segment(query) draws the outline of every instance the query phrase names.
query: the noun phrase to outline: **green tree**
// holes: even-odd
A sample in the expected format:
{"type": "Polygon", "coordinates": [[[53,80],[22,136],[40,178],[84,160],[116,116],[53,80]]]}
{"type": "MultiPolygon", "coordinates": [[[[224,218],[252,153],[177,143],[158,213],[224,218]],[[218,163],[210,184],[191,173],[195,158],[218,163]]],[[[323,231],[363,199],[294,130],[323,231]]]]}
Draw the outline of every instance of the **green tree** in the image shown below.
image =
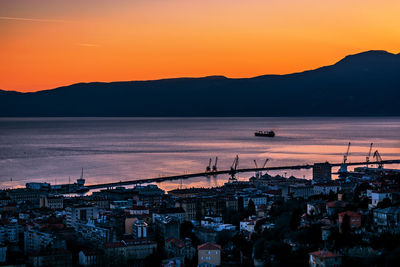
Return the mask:
{"type": "Polygon", "coordinates": [[[250,215],[254,215],[256,214],[256,210],[254,202],[253,202],[251,198],[248,203],[248,214],[250,215]]]}
{"type": "Polygon", "coordinates": [[[377,207],[383,209],[391,206],[392,204],[391,200],[390,199],[386,197],[387,198],[385,198],[380,202],[378,203],[377,207]]]}

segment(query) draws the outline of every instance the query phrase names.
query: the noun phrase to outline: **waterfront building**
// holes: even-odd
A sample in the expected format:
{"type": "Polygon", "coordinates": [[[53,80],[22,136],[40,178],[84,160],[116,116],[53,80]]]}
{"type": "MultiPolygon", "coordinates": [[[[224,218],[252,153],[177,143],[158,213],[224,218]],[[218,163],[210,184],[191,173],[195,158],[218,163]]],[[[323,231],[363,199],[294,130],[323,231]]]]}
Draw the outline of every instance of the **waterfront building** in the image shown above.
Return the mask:
{"type": "Polygon", "coordinates": [[[39,205],[39,201],[42,196],[47,194],[48,193],[43,191],[37,190],[35,190],[20,188],[16,189],[11,189],[6,191],[7,196],[11,199],[12,202],[16,202],[16,203],[24,201],[28,201],[35,204],[39,205]]]}
{"type": "Polygon", "coordinates": [[[331,179],[332,168],[330,164],[327,162],[323,163],[314,163],[313,168],[313,181],[317,182],[326,181],[330,181],[331,179]]]}

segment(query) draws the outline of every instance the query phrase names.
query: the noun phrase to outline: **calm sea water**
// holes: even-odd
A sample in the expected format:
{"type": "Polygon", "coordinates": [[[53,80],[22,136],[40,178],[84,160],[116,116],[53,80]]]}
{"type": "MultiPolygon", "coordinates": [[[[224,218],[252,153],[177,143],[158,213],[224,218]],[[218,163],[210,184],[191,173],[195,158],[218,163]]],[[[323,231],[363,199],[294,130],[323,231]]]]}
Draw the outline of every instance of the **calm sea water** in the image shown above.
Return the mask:
{"type": "MultiPolygon", "coordinates": [[[[400,118],[388,118],[4,118],[0,119],[0,187],[17,187],[31,181],[58,183],[67,183],[70,177],[72,182],[79,178],[82,167],[87,184],[144,178],[204,171],[209,159],[218,156],[219,160],[218,165],[219,169],[228,169],[237,153],[240,158],[239,167],[253,167],[255,158],[261,166],[266,157],[270,159],[268,166],[274,166],[320,162],[326,161],[340,162],[348,142],[352,143],[350,151],[349,161],[359,161],[364,160],[372,141],[384,159],[400,159],[400,118]],[[274,129],[277,136],[273,138],[254,137],[254,131],[274,129]]],[[[183,187],[222,185],[227,179],[226,175],[216,178],[195,178],[183,181],[183,187]]],[[[311,170],[287,172],[287,176],[294,174],[299,177],[311,178],[311,170]]],[[[178,187],[181,181],[173,181],[159,185],[168,190],[178,187]]],[[[253,173],[239,175],[241,179],[249,178],[253,173]]]]}

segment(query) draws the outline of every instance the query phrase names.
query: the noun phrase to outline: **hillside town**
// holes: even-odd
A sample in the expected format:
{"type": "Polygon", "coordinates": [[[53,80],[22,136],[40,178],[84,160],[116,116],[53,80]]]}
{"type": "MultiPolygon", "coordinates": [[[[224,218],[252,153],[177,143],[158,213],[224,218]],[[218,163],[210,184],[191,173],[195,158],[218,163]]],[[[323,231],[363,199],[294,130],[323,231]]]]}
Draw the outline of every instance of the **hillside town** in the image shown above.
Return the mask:
{"type": "Polygon", "coordinates": [[[116,187],[93,192],[89,195],[75,195],[55,194],[48,183],[27,183],[26,188],[8,189],[0,192],[1,217],[0,230],[0,266],[226,266],[351,266],[355,264],[362,266],[395,266],[400,259],[400,171],[382,167],[360,167],[341,173],[338,179],[332,179],[332,170],[329,163],[314,164],[312,178],[304,179],[293,177],[274,176],[258,172],[247,181],[231,181],[219,187],[209,188],[180,188],[166,192],[155,184],[137,185],[132,188],[116,187]]]}

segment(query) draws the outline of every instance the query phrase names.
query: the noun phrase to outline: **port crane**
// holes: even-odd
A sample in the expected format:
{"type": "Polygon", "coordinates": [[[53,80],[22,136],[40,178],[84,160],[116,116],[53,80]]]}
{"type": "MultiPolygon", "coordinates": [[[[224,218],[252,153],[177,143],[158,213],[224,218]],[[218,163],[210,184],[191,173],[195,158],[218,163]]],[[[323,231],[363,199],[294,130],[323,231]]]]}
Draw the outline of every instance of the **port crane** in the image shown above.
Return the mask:
{"type": "Polygon", "coordinates": [[[370,160],[371,153],[372,151],[373,143],[370,143],[369,151],[366,157],[366,167],[368,168],[370,160]]]}
{"type": "Polygon", "coordinates": [[[235,181],[237,180],[235,176],[237,171],[236,171],[238,167],[239,163],[239,157],[237,154],[234,160],[232,166],[231,164],[230,173],[231,177],[229,179],[230,183],[231,181],[235,181]]]}
{"type": "Polygon", "coordinates": [[[381,157],[379,152],[378,151],[377,149],[374,153],[373,157],[375,158],[378,163],[378,168],[383,168],[383,162],[382,157],[381,157]]]}
{"type": "MultiPolygon", "coordinates": [[[[260,178],[262,175],[262,171],[256,171],[255,177],[258,178],[260,178]]],[[[266,159],[264,163],[261,168],[265,168],[266,165],[269,160],[270,159],[266,159]]],[[[259,168],[257,164],[257,162],[258,161],[254,160],[254,164],[255,164],[257,170],[259,168]]]]}
{"type": "Polygon", "coordinates": [[[215,172],[218,170],[217,167],[218,157],[215,158],[215,163],[212,167],[212,171],[215,172]]]}
{"type": "Polygon", "coordinates": [[[343,156],[343,164],[342,162],[341,166],[339,170],[339,173],[346,173],[347,171],[347,164],[346,164],[349,154],[351,143],[349,142],[348,144],[346,153],[343,156]]]}
{"type": "MultiPolygon", "coordinates": [[[[255,174],[255,178],[260,178],[260,171],[256,171],[255,174]]],[[[258,169],[257,161],[255,159],[254,162],[256,169],[258,169]]]]}
{"type": "Polygon", "coordinates": [[[343,163],[344,165],[347,161],[350,149],[351,143],[352,142],[349,142],[347,148],[347,150],[343,157],[343,163]]]}
{"type": "Polygon", "coordinates": [[[210,157],[209,162],[209,163],[207,167],[206,168],[206,172],[211,172],[211,166],[212,160],[210,157]]]}

